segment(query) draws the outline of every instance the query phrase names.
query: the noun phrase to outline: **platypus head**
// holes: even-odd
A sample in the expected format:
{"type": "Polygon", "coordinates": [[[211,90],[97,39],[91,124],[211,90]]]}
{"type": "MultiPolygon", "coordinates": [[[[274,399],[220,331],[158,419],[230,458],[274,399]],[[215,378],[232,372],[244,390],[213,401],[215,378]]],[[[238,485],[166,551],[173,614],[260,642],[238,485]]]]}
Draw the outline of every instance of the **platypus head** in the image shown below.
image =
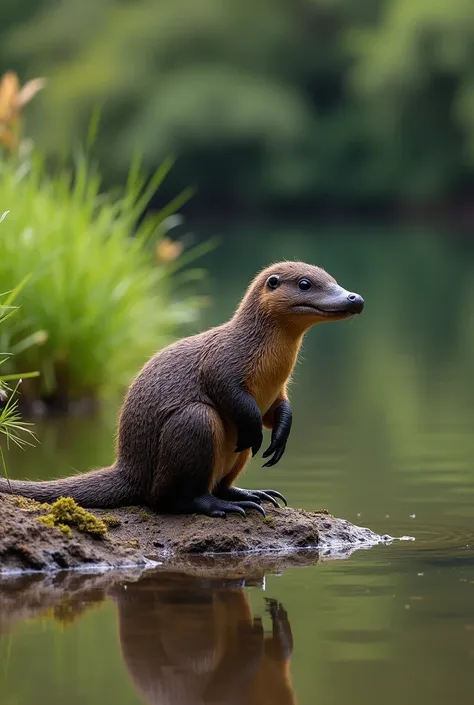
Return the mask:
{"type": "Polygon", "coordinates": [[[348,291],[339,285],[334,278],[321,268],[302,262],[280,262],[264,269],[253,281],[248,292],[252,299],[257,295],[261,308],[267,315],[291,322],[303,328],[307,328],[317,323],[346,319],[362,312],[364,305],[364,300],[359,294],[348,291]]]}

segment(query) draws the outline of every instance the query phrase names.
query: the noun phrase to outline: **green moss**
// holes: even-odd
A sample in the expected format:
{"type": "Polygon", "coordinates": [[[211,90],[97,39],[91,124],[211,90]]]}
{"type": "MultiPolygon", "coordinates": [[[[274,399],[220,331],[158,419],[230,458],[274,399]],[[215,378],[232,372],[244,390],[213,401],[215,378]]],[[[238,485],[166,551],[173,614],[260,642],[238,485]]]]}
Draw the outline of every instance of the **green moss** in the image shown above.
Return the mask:
{"type": "Polygon", "coordinates": [[[63,534],[67,536],[71,536],[72,532],[71,527],[63,523],[56,523],[54,516],[51,514],[47,515],[39,516],[38,519],[40,521],[45,525],[50,527],[59,529],[63,534]]]}
{"type": "Polygon", "coordinates": [[[108,528],[115,528],[121,526],[122,522],[119,518],[115,516],[110,514],[107,514],[102,517],[102,520],[107,527],[108,528]]]}
{"type": "Polygon", "coordinates": [[[264,516],[264,522],[273,527],[274,527],[274,518],[270,516],[266,516],[265,518],[264,516]]]}
{"type": "Polygon", "coordinates": [[[37,518],[45,525],[59,528],[65,535],[71,535],[71,526],[84,533],[97,537],[103,537],[107,532],[107,527],[105,522],[79,506],[71,497],[59,498],[50,508],[50,513],[37,518]]]}
{"type": "Polygon", "coordinates": [[[64,535],[71,536],[72,534],[72,532],[71,527],[65,524],[58,524],[57,527],[64,535]]]}
{"type": "Polygon", "coordinates": [[[16,505],[22,509],[29,511],[40,511],[38,510],[48,511],[51,509],[51,505],[46,503],[40,503],[35,500],[20,496],[16,496],[11,499],[16,505]]]}
{"type": "Polygon", "coordinates": [[[39,521],[45,525],[52,528],[55,528],[56,526],[55,520],[52,514],[42,516],[38,517],[38,521],[39,521]]]}

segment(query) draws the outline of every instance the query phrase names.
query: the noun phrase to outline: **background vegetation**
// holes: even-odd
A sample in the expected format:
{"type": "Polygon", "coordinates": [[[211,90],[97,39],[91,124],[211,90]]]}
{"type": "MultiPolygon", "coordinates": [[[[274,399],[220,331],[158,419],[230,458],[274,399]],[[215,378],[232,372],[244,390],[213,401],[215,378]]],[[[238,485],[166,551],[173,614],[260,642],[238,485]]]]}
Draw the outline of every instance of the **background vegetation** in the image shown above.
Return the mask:
{"type": "MultiPolygon", "coordinates": [[[[281,598],[291,617],[296,647],[291,666],[298,703],[313,703],[316,691],[328,702],[367,702],[367,693],[382,693],[386,705],[416,698],[419,703],[450,702],[472,692],[466,659],[471,652],[472,614],[468,564],[472,565],[474,411],[472,390],[474,242],[449,227],[407,231],[392,224],[359,227],[348,217],[342,229],[319,227],[319,217],[296,225],[294,216],[328,208],[337,213],[406,212],[408,208],[470,207],[474,154],[474,4],[468,0],[225,0],[3,0],[0,6],[0,73],[15,69],[23,82],[44,75],[48,84],[26,109],[26,134],[34,137],[38,152],[26,162],[13,133],[2,133],[3,105],[0,94],[0,138],[14,146],[0,172],[0,212],[11,210],[0,230],[0,293],[15,287],[30,273],[17,301],[22,309],[0,325],[0,351],[17,352],[3,362],[2,371],[41,370],[41,376],[21,385],[30,398],[41,397],[57,407],[86,394],[104,395],[131,379],[146,355],[175,334],[195,329],[197,272],[183,268],[191,256],[187,240],[165,237],[169,211],[158,211],[190,184],[199,190],[189,204],[209,215],[232,213],[220,246],[204,262],[212,274],[212,305],[198,326],[218,324],[229,316],[255,270],[280,258],[300,258],[325,266],[343,285],[365,296],[365,313],[355,322],[322,327],[308,336],[291,392],[295,421],[287,453],[280,465],[263,472],[256,457],[244,483],[281,488],[294,507],[322,508],[394,536],[417,534],[412,553],[406,546],[391,547],[390,554],[361,552],[352,560],[268,579],[265,592],[281,598]],[[144,173],[152,179],[172,152],[178,160],[153,196],[157,220],[141,220],[133,155],[141,147],[144,173]],[[101,125],[93,150],[101,170],[80,156],[95,108],[101,108],[101,125]],[[288,216],[275,228],[274,214],[288,216]]],[[[49,703],[104,702],[104,694],[123,705],[138,701],[120,656],[115,609],[110,603],[66,631],[46,619],[23,625],[0,643],[2,702],[24,704],[47,691],[49,703]]],[[[118,399],[99,415],[37,420],[38,448],[13,449],[7,461],[11,478],[48,479],[112,462],[118,399]]],[[[212,232],[212,223],[192,217],[193,228],[204,242],[212,232]]]]}
{"type": "MultiPolygon", "coordinates": [[[[3,202],[9,204],[10,212],[2,227],[0,242],[0,280],[4,289],[11,290],[27,276],[32,275],[17,296],[22,314],[4,320],[0,333],[1,349],[13,354],[4,361],[8,372],[19,368],[39,370],[40,377],[23,382],[22,394],[31,399],[41,399],[65,409],[71,401],[99,398],[105,393],[122,389],[150,354],[171,340],[181,324],[193,321],[201,300],[189,292],[186,284],[202,276],[200,269],[189,272],[180,279],[176,271],[190,256],[181,254],[180,248],[163,238],[166,227],[165,218],[178,204],[179,199],[163,210],[140,220],[144,207],[169,170],[170,164],[165,163],[146,187],[135,165],[130,168],[126,188],[112,193],[101,192],[100,176],[82,157],[72,172],[62,171],[51,177],[46,175],[42,161],[37,155],[23,164],[10,157],[0,163],[0,188],[3,202]],[[178,294],[179,283],[186,285],[178,294]]],[[[191,252],[196,257],[207,245],[191,252]]]]}
{"type": "Polygon", "coordinates": [[[474,168],[474,4],[468,0],[443,3],[428,0],[246,0],[224,3],[219,0],[23,0],[22,4],[8,0],[2,4],[0,69],[16,68],[24,78],[45,74],[51,84],[32,108],[31,125],[41,147],[56,157],[68,155],[85,131],[90,113],[98,103],[103,107],[103,129],[99,138],[100,159],[108,181],[123,181],[137,141],[143,146],[147,169],[153,172],[170,149],[180,156],[165,198],[189,182],[200,186],[194,206],[259,208],[290,206],[365,206],[372,210],[388,204],[430,206],[468,201],[474,168]]]}
{"type": "MultiPolygon", "coordinates": [[[[24,135],[24,108],[45,85],[44,78],[35,78],[21,86],[17,73],[5,72],[0,81],[0,190],[5,210],[0,221],[10,216],[0,239],[0,281],[11,293],[0,311],[2,326],[0,340],[5,355],[0,361],[7,369],[10,379],[18,378],[18,366],[33,366],[39,373],[23,381],[23,397],[32,401],[41,400],[58,409],[68,410],[73,401],[96,400],[108,392],[121,390],[135,372],[152,353],[168,342],[181,323],[193,321],[200,299],[185,293],[178,302],[174,297],[177,283],[195,283],[204,273],[200,270],[189,270],[183,275],[176,276],[177,270],[210,247],[207,242],[184,253],[185,242],[164,237],[167,229],[181,219],[175,213],[192,194],[187,188],[158,211],[146,212],[150,199],[161,186],[173,164],[169,158],[148,179],[141,174],[139,160],[135,158],[129,168],[125,186],[112,191],[104,189],[100,174],[87,153],[76,154],[72,169],[57,166],[48,172],[43,158],[24,135]],[[24,309],[21,319],[12,319],[12,297],[18,297],[24,309]]],[[[0,414],[0,432],[5,431],[5,416],[16,410],[13,396],[0,414]]],[[[88,151],[95,138],[98,122],[97,112],[89,124],[88,151]]]]}

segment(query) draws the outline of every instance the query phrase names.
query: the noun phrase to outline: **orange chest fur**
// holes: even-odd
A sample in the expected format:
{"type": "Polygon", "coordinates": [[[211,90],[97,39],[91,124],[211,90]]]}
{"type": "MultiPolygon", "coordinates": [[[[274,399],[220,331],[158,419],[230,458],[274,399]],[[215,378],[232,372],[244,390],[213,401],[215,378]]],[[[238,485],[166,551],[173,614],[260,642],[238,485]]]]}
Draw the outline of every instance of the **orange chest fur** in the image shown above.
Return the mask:
{"type": "Polygon", "coordinates": [[[289,342],[275,342],[262,348],[261,352],[257,353],[252,360],[246,375],[247,388],[255,399],[262,414],[266,413],[275,400],[280,394],[286,383],[289,379],[297,359],[300,345],[299,340],[297,343],[289,342]]]}

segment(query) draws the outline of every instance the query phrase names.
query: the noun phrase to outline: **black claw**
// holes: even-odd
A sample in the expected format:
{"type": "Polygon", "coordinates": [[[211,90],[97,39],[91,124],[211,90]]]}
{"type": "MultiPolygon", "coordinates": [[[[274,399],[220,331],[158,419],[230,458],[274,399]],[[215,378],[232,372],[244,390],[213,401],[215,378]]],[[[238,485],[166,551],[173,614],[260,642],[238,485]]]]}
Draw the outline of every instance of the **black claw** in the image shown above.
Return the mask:
{"type": "Polygon", "coordinates": [[[239,502],[238,506],[243,507],[249,510],[253,509],[254,510],[258,511],[263,517],[267,517],[264,509],[261,505],[256,503],[257,502],[249,501],[241,501],[243,502],[239,502]]]}
{"type": "Polygon", "coordinates": [[[242,489],[235,487],[218,486],[213,490],[213,495],[219,499],[220,499],[232,502],[253,501],[259,503],[258,491],[242,489]]]}
{"type": "Polygon", "coordinates": [[[228,502],[226,502],[226,512],[235,513],[236,513],[244,517],[246,516],[246,513],[243,507],[239,504],[228,502]]]}
{"type": "Polygon", "coordinates": [[[245,507],[249,509],[256,509],[262,513],[262,506],[250,501],[244,502],[227,501],[209,494],[192,499],[180,501],[172,508],[168,508],[168,512],[182,514],[203,514],[212,517],[223,517],[228,513],[233,512],[245,517],[245,507]]]}
{"type": "Polygon", "coordinates": [[[280,504],[275,500],[279,499],[287,506],[287,501],[283,494],[275,490],[247,490],[235,487],[221,487],[217,486],[214,491],[214,496],[218,499],[237,504],[240,506],[254,509],[260,507],[259,511],[263,514],[260,504],[264,501],[271,503],[275,508],[280,508],[280,504]]]}
{"type": "Polygon", "coordinates": [[[275,447],[273,443],[271,443],[269,447],[267,449],[262,455],[263,458],[266,458],[273,454],[275,451],[275,447]]]}
{"type": "Polygon", "coordinates": [[[261,497],[257,494],[253,492],[249,492],[249,493],[244,501],[249,501],[254,502],[258,504],[261,504],[261,497]]]}
{"type": "Polygon", "coordinates": [[[272,496],[268,494],[264,491],[259,491],[258,497],[260,501],[264,500],[270,502],[274,507],[279,508],[280,506],[278,502],[272,496]]]}
{"type": "Polygon", "coordinates": [[[263,466],[266,467],[273,465],[281,458],[285,450],[290,433],[292,422],[292,413],[290,404],[287,399],[281,399],[275,409],[274,420],[270,445],[263,454],[264,459],[273,455],[273,457],[269,464],[263,466]]]}
{"type": "Polygon", "coordinates": [[[274,453],[272,458],[268,461],[261,467],[270,467],[278,463],[285,451],[285,445],[276,450],[274,453]]]}
{"type": "MultiPolygon", "coordinates": [[[[263,493],[268,496],[272,498],[277,498],[283,501],[286,507],[288,505],[287,501],[284,495],[277,491],[276,490],[266,489],[267,490],[262,490],[258,492],[263,493]]],[[[262,496],[261,493],[260,496],[262,496]]]]}

